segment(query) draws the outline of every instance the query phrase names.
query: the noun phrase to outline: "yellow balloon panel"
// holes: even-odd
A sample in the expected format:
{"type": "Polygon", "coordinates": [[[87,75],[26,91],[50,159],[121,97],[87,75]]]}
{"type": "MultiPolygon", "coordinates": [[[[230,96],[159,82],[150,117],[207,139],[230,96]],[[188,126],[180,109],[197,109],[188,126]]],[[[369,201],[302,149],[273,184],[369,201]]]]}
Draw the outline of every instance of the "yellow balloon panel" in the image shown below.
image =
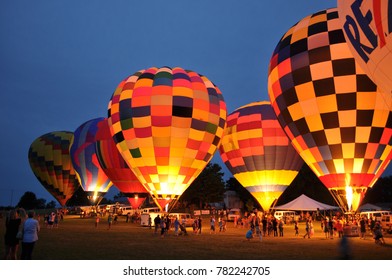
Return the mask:
{"type": "Polygon", "coordinates": [[[268,212],[273,202],[280,197],[283,192],[278,192],[252,192],[251,193],[253,196],[259,203],[262,207],[264,211],[268,212]]]}

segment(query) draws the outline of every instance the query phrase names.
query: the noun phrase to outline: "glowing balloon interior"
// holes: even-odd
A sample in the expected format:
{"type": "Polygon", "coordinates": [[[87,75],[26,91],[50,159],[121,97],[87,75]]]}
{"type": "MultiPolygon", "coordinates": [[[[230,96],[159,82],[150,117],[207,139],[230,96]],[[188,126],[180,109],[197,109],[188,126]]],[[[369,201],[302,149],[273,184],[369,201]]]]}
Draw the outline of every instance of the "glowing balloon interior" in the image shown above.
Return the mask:
{"type": "Polygon", "coordinates": [[[264,211],[268,211],[272,203],[280,197],[280,196],[291,183],[296,176],[303,164],[303,161],[292,145],[279,123],[271,106],[270,102],[264,101],[249,104],[237,109],[228,115],[226,128],[222,143],[219,149],[222,160],[234,176],[257,200],[263,208],[264,211]]]}
{"type": "Polygon", "coordinates": [[[86,193],[89,199],[92,204],[98,204],[102,199],[104,194],[108,191],[112,184],[110,180],[104,172],[99,163],[97,156],[95,144],[96,144],[96,135],[99,123],[106,120],[103,118],[97,118],[88,121],[79,126],[74,133],[73,141],[70,147],[70,151],[72,163],[76,171],[77,176],[83,189],[86,193]]]}
{"type": "Polygon", "coordinates": [[[347,45],[338,17],[337,9],[329,9],[306,17],[293,26],[281,39],[273,53],[269,66],[268,87],[271,102],[280,123],[303,159],[331,192],[343,210],[356,210],[367,189],[372,186],[385,169],[390,160],[392,127],[391,104],[391,94],[378,91],[376,86],[365,74],[356,62],[347,45]],[[352,190],[352,200],[347,202],[346,193],[346,186],[352,190]]]}
{"type": "Polygon", "coordinates": [[[70,144],[74,133],[66,131],[57,131],[49,133],[43,135],[34,140],[29,149],[28,156],[30,166],[35,176],[50,194],[54,196],[61,206],[65,206],[66,203],[80,186],[74,169],[72,165],[69,150],[70,144]]]}
{"type": "Polygon", "coordinates": [[[96,135],[96,154],[101,167],[113,184],[116,187],[127,197],[130,204],[134,209],[139,208],[149,194],[148,192],[124,160],[118,150],[110,132],[107,118],[97,123],[98,129],[96,135]]]}
{"type": "Polygon", "coordinates": [[[215,153],[220,142],[226,122],[226,105],[219,89],[209,80],[204,76],[178,67],[173,69],[168,67],[158,68],[153,67],[136,73],[123,80],[115,91],[109,104],[108,112],[110,129],[120,153],[142,183],[162,209],[172,201],[177,199],[200,173],[215,153]]]}
{"type": "Polygon", "coordinates": [[[381,89],[387,93],[392,93],[392,73],[391,69],[392,61],[392,2],[388,0],[338,0],[338,10],[341,23],[348,45],[354,57],[365,72],[381,89]]]}

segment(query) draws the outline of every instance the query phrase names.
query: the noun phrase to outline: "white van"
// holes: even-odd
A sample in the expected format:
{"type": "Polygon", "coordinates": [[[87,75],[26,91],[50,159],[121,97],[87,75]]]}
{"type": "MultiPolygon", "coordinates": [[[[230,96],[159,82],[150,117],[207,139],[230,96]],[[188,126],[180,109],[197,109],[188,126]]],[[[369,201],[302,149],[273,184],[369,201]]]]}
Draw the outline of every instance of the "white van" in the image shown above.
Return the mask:
{"type": "Polygon", "coordinates": [[[376,221],[380,221],[381,223],[381,219],[383,215],[388,215],[392,214],[390,211],[382,210],[379,210],[375,211],[368,211],[360,212],[360,216],[365,216],[369,221],[371,218],[376,221]]]}
{"type": "Polygon", "coordinates": [[[390,214],[388,215],[383,215],[381,219],[381,225],[383,230],[389,233],[392,233],[392,215],[390,214]]]}
{"type": "Polygon", "coordinates": [[[241,216],[241,210],[237,208],[233,208],[229,210],[228,215],[227,217],[228,221],[234,221],[236,217],[237,219],[238,220],[241,216]]]}
{"type": "Polygon", "coordinates": [[[299,215],[297,215],[295,211],[281,211],[279,210],[274,212],[274,217],[279,220],[283,219],[284,223],[291,223],[299,220],[299,215]]]}
{"type": "Polygon", "coordinates": [[[179,220],[181,224],[184,222],[186,227],[192,227],[192,226],[194,222],[194,218],[192,218],[191,214],[187,213],[169,213],[169,218],[171,219],[171,223],[172,227],[174,224],[174,220],[177,218],[179,220]]]}
{"type": "Polygon", "coordinates": [[[151,212],[147,213],[141,213],[140,218],[140,222],[141,226],[149,226],[149,218],[151,218],[151,226],[154,227],[154,219],[159,215],[161,217],[162,217],[167,214],[163,212],[151,212]]]}
{"type": "Polygon", "coordinates": [[[125,206],[127,207],[120,207],[117,213],[120,215],[125,216],[129,215],[127,214],[129,213],[131,215],[135,214],[136,212],[140,212],[140,209],[135,209],[130,206],[125,206]]]}

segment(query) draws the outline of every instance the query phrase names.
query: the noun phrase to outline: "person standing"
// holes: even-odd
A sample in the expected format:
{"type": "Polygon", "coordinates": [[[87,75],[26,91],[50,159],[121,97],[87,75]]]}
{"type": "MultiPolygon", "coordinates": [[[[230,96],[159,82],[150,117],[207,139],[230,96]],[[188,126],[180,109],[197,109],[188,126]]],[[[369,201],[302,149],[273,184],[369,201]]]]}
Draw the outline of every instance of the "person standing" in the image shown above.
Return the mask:
{"type": "Polygon", "coordinates": [[[202,220],[201,216],[199,216],[198,221],[198,233],[201,234],[202,230],[202,220]]]}
{"type": "Polygon", "coordinates": [[[174,223],[174,232],[175,236],[178,236],[179,232],[180,222],[178,219],[178,217],[176,217],[174,223]]]}
{"type": "Polygon", "coordinates": [[[95,228],[99,228],[98,227],[100,221],[100,217],[101,216],[97,215],[95,221],[95,228]]]}
{"type": "Polygon", "coordinates": [[[10,211],[8,216],[6,218],[6,229],[4,237],[5,251],[4,259],[9,259],[16,260],[17,256],[17,253],[19,245],[19,239],[16,237],[20,226],[21,224],[21,219],[16,209],[10,211]]]}
{"type": "Polygon", "coordinates": [[[108,221],[107,219],[108,225],[108,229],[107,227],[108,230],[112,228],[111,227],[113,222],[113,215],[110,213],[108,217],[108,221]]]}
{"type": "Polygon", "coordinates": [[[21,259],[24,260],[31,260],[32,258],[32,254],[34,247],[35,244],[38,239],[38,232],[40,231],[40,227],[39,222],[35,219],[34,218],[34,211],[29,211],[27,220],[23,223],[23,231],[22,248],[21,259]]]}
{"type": "Polygon", "coordinates": [[[284,222],[283,219],[280,219],[278,224],[279,230],[279,236],[282,237],[283,237],[284,222]]]}
{"type": "Polygon", "coordinates": [[[307,235],[309,239],[310,237],[310,233],[311,235],[310,230],[311,232],[310,224],[310,220],[309,217],[306,221],[305,231],[306,231],[305,235],[303,237],[304,239],[307,235]]]}
{"type": "Polygon", "coordinates": [[[272,222],[273,228],[273,233],[274,237],[278,236],[278,222],[276,218],[273,218],[272,222]]]}
{"type": "Polygon", "coordinates": [[[213,234],[211,233],[215,234],[215,219],[212,215],[211,217],[210,222],[210,234],[213,234]]]}
{"type": "Polygon", "coordinates": [[[360,239],[365,239],[366,231],[366,222],[363,216],[360,221],[360,239]]]}
{"type": "Polygon", "coordinates": [[[158,230],[158,229],[160,226],[161,220],[160,215],[157,215],[154,219],[154,225],[155,227],[154,234],[157,234],[158,230]]]}

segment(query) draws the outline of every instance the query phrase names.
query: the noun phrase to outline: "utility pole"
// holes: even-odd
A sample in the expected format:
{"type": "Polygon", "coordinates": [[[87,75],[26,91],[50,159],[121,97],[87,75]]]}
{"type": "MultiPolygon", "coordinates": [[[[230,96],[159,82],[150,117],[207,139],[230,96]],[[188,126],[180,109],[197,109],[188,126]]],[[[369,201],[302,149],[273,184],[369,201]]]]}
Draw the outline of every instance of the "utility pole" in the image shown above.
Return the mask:
{"type": "Polygon", "coordinates": [[[14,190],[12,188],[11,191],[11,199],[10,206],[13,206],[13,194],[14,190]]]}

